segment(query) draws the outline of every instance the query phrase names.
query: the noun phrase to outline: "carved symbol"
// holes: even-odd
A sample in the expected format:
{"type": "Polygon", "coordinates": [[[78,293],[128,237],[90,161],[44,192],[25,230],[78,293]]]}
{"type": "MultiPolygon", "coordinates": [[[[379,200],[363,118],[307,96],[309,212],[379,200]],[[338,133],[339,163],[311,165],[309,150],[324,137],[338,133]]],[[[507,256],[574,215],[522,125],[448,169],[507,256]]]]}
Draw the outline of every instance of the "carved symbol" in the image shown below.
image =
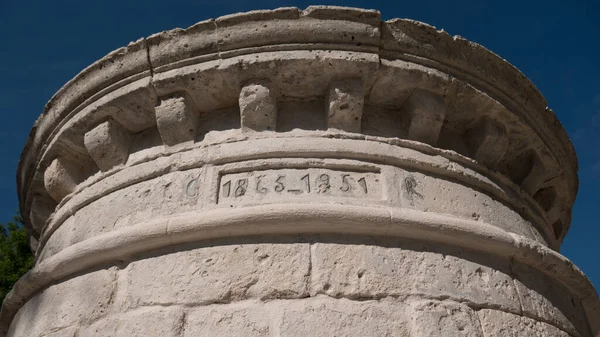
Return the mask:
{"type": "Polygon", "coordinates": [[[347,180],[347,178],[351,175],[347,174],[342,174],[342,185],[340,188],[341,191],[345,192],[349,191],[351,187],[347,180]]]}
{"type": "Polygon", "coordinates": [[[364,177],[363,177],[358,180],[359,185],[363,188],[365,194],[369,193],[368,192],[366,181],[364,177]]]}
{"type": "Polygon", "coordinates": [[[260,175],[255,179],[257,179],[256,186],[256,191],[262,194],[266,194],[268,191],[269,190],[265,187],[261,187],[260,185],[261,181],[265,176],[266,175],[260,175]]]}
{"type": "Polygon", "coordinates": [[[224,183],[222,188],[223,190],[223,197],[227,198],[228,197],[230,196],[231,185],[231,181],[228,181],[224,183]]]}
{"type": "Polygon", "coordinates": [[[309,174],[307,174],[301,178],[301,181],[304,181],[306,186],[307,193],[310,193],[310,178],[309,174]]]}
{"type": "Polygon", "coordinates": [[[277,183],[274,189],[276,192],[280,192],[284,191],[285,187],[283,183],[283,179],[285,178],[285,175],[279,175],[277,179],[276,178],[276,183],[277,183]]]}
{"type": "Polygon", "coordinates": [[[236,187],[234,191],[234,196],[237,197],[243,196],[246,192],[247,187],[248,183],[248,179],[239,179],[241,180],[237,180],[236,187]]]}
{"type": "Polygon", "coordinates": [[[318,187],[319,189],[319,193],[325,193],[330,187],[330,176],[327,174],[321,174],[319,177],[319,183],[318,187]]]}
{"type": "Polygon", "coordinates": [[[404,183],[404,187],[406,192],[411,200],[413,199],[413,196],[416,196],[422,199],[423,199],[423,195],[418,192],[415,190],[418,185],[418,184],[415,178],[411,176],[409,176],[405,178],[404,183]]]}
{"type": "Polygon", "coordinates": [[[198,192],[198,179],[194,179],[190,181],[189,181],[187,185],[186,184],[185,193],[186,197],[193,197],[197,196],[198,192]]]}

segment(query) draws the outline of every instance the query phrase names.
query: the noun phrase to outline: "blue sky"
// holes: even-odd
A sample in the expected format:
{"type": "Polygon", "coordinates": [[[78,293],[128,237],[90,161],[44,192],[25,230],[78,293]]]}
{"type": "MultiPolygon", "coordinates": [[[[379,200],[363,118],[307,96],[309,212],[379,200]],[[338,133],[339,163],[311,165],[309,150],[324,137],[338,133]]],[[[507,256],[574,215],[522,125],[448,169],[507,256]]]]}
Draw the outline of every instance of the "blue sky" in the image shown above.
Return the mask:
{"type": "Polygon", "coordinates": [[[432,1],[428,0],[406,1],[328,1],[320,3],[297,1],[178,1],[172,0],[122,1],[48,1],[0,0],[0,29],[3,33],[0,51],[0,155],[4,163],[0,167],[0,222],[8,221],[18,208],[15,178],[19,156],[31,127],[50,97],[65,83],[85,67],[109,52],[139,38],[167,29],[189,26],[204,19],[242,11],[290,6],[304,8],[311,4],[327,4],[379,9],[384,19],[409,18],[425,22],[484,45],[513,64],[529,77],[544,95],[571,137],[578,155],[580,186],[574,209],[572,226],[562,248],[562,253],[582,268],[596,286],[600,286],[600,227],[597,219],[600,206],[600,59],[600,0],[544,1],[481,0],[465,1],[432,1]]]}

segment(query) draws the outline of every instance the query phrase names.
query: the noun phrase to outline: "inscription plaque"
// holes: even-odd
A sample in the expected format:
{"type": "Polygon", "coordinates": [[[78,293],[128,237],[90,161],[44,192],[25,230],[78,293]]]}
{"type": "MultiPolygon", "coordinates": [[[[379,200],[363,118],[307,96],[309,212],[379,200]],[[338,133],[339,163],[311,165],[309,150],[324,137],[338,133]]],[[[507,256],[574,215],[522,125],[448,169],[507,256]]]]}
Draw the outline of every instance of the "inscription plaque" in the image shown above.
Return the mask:
{"type": "Polygon", "coordinates": [[[220,178],[218,202],[231,202],[257,200],[289,198],[312,198],[321,196],[334,197],[381,199],[381,191],[380,174],[375,172],[356,172],[328,169],[311,168],[307,169],[284,169],[252,171],[226,174],[220,178]]]}

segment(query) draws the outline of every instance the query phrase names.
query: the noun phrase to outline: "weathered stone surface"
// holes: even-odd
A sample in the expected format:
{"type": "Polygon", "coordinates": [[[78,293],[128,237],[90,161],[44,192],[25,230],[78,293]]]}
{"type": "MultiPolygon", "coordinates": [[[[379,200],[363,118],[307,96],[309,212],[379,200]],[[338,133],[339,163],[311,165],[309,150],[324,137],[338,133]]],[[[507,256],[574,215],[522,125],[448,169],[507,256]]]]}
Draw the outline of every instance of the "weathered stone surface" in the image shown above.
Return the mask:
{"type": "Polygon", "coordinates": [[[462,252],[452,249],[437,249],[431,246],[414,244],[407,241],[363,242],[363,244],[341,243],[317,243],[312,246],[312,294],[324,293],[333,296],[340,296],[354,298],[376,298],[387,296],[422,295],[437,298],[449,298],[473,303],[479,306],[488,306],[501,307],[516,311],[520,310],[519,300],[511,278],[508,274],[508,264],[466,252],[462,252]]]}
{"type": "Polygon", "coordinates": [[[53,160],[49,167],[46,170],[44,174],[44,185],[47,191],[55,201],[59,202],[67,195],[73,192],[77,185],[81,180],[80,173],[72,165],[69,161],[62,158],[58,158],[53,160]]]}
{"type": "Polygon", "coordinates": [[[496,310],[483,309],[478,312],[483,331],[485,337],[499,336],[506,337],[567,337],[571,335],[559,329],[552,325],[542,322],[534,320],[530,318],[496,310]]]}
{"type": "Polygon", "coordinates": [[[231,244],[219,246],[206,247],[178,252],[167,253],[133,262],[120,273],[119,289],[123,290],[122,297],[123,305],[131,307],[142,305],[161,305],[173,303],[184,304],[200,304],[229,302],[249,298],[267,299],[272,298],[299,298],[308,296],[310,253],[308,244],[231,244]]]}
{"type": "Polygon", "coordinates": [[[171,146],[188,141],[193,141],[196,134],[198,118],[198,113],[193,102],[186,93],[178,93],[162,99],[159,105],[155,108],[156,114],[157,124],[161,137],[165,144],[171,146]]]}
{"type": "Polygon", "coordinates": [[[120,313],[107,318],[104,318],[81,330],[80,336],[108,337],[119,336],[143,336],[180,337],[184,327],[184,313],[183,309],[175,307],[167,308],[153,307],[151,308],[145,308],[125,313],[120,313]]]}
{"type": "Polygon", "coordinates": [[[272,318],[270,313],[265,306],[255,302],[229,305],[220,305],[212,306],[190,310],[186,315],[186,321],[184,337],[217,336],[235,336],[258,337],[268,337],[274,335],[271,322],[272,318]]]}
{"type": "Polygon", "coordinates": [[[40,254],[41,261],[74,244],[101,234],[153,219],[160,216],[165,216],[190,211],[196,208],[201,192],[200,186],[203,179],[200,168],[190,170],[170,173],[147,181],[132,185],[106,195],[83,207],[74,214],[65,220],[48,241],[40,254]]]}
{"type": "Polygon", "coordinates": [[[444,122],[447,110],[443,99],[440,95],[424,90],[416,90],[411,93],[406,102],[404,108],[409,117],[410,121],[408,132],[408,138],[432,145],[436,145],[439,137],[441,128],[444,122]]]}
{"type": "Polygon", "coordinates": [[[396,302],[378,301],[352,301],[345,299],[336,300],[329,298],[318,297],[305,300],[296,301],[286,304],[280,302],[281,320],[278,326],[279,336],[300,337],[308,336],[321,337],[338,336],[336,337],[367,336],[379,337],[388,336],[407,337],[411,336],[407,328],[407,318],[404,305],[396,302]]]}
{"type": "Polygon", "coordinates": [[[480,323],[476,313],[466,305],[454,302],[446,301],[434,301],[428,300],[412,302],[407,316],[410,317],[411,337],[435,337],[458,336],[481,337],[486,336],[482,333],[480,323]]]}
{"type": "Polygon", "coordinates": [[[256,131],[263,131],[268,130],[275,131],[277,123],[277,97],[272,84],[267,80],[256,79],[249,82],[242,87],[239,97],[239,103],[242,129],[248,129],[256,131]]]}
{"type": "Polygon", "coordinates": [[[128,157],[131,144],[131,135],[113,120],[108,120],[85,134],[84,140],[85,146],[88,152],[102,171],[108,171],[114,166],[126,163],[128,157]]]}
{"type": "Polygon", "coordinates": [[[509,140],[505,128],[501,123],[484,116],[475,126],[468,131],[470,149],[474,159],[486,166],[493,168],[496,163],[501,160],[508,147],[509,140]]]}
{"type": "Polygon", "coordinates": [[[46,221],[55,209],[57,203],[48,197],[39,196],[34,198],[31,209],[30,220],[35,230],[41,233],[46,221]]]}
{"type": "Polygon", "coordinates": [[[43,336],[49,332],[68,328],[76,324],[85,324],[107,315],[110,311],[116,284],[115,280],[116,272],[113,268],[84,274],[51,286],[33,297],[20,309],[15,319],[18,321],[27,322],[27,324],[13,324],[8,334],[9,337],[43,336]]]}
{"type": "Polygon", "coordinates": [[[78,337],[78,329],[74,327],[68,327],[70,328],[65,328],[60,330],[51,332],[46,334],[42,334],[40,337],[78,337]]]}
{"type": "Polygon", "coordinates": [[[327,98],[328,104],[327,108],[328,124],[328,128],[334,128],[350,132],[361,132],[361,125],[365,95],[363,86],[360,79],[347,79],[332,82],[329,88],[327,98]]]}
{"type": "Polygon", "coordinates": [[[539,317],[545,321],[549,322],[572,334],[578,334],[582,336],[586,336],[590,333],[585,320],[585,315],[582,307],[580,301],[576,298],[564,287],[540,272],[518,263],[515,263],[512,268],[515,279],[515,284],[520,295],[524,313],[531,317],[539,317]]]}
{"type": "Polygon", "coordinates": [[[180,336],[210,335],[281,336],[496,336],[520,331],[524,334],[589,337],[600,330],[600,302],[590,281],[557,251],[569,227],[578,184],[576,158],[566,133],[536,88],[518,70],[483,47],[423,23],[400,19],[382,22],[378,11],[315,5],[306,9],[286,8],[234,14],[144,38],[114,52],[83,71],[55,95],[33,129],[19,165],[17,182],[22,212],[33,249],[38,249],[35,267],[20,280],[6,297],[0,312],[0,336],[180,336]]]}

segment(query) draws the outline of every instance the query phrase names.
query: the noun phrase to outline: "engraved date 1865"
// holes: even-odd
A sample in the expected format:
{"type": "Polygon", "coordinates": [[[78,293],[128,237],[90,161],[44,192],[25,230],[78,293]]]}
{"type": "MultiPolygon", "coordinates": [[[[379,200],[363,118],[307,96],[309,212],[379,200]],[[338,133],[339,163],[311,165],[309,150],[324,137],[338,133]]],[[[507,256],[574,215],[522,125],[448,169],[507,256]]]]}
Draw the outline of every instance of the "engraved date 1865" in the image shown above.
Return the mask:
{"type": "Polygon", "coordinates": [[[379,190],[379,181],[377,173],[344,172],[324,169],[282,169],[275,170],[230,174],[222,177],[220,187],[220,198],[237,198],[251,195],[257,197],[272,195],[321,195],[355,197],[364,197],[371,193],[373,189],[379,190]]]}

